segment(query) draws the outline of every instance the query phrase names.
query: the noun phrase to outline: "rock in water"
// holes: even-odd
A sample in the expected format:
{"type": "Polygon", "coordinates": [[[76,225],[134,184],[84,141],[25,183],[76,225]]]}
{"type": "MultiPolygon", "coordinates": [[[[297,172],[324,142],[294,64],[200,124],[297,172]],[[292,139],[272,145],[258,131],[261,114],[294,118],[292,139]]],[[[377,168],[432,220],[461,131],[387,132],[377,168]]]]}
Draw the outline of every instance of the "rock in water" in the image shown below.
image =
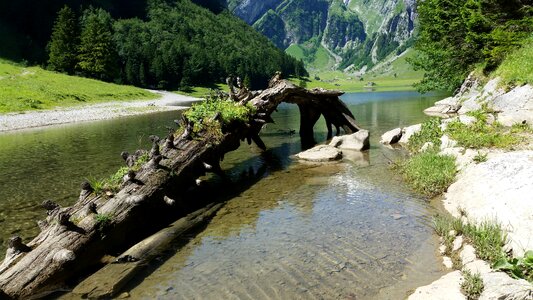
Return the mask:
{"type": "Polygon", "coordinates": [[[369,141],[369,130],[361,130],[353,134],[340,136],[337,136],[333,138],[329,145],[341,149],[356,150],[361,151],[369,149],[370,146],[369,141]]]}
{"type": "Polygon", "coordinates": [[[333,161],[338,160],[342,158],[342,152],[338,149],[332,146],[326,145],[320,145],[300,153],[295,156],[302,160],[317,162],[322,162],[333,161]]]}
{"type": "Polygon", "coordinates": [[[407,127],[405,127],[402,131],[403,133],[401,138],[399,141],[399,143],[407,144],[411,136],[420,131],[421,129],[421,124],[418,124],[407,127]]]}
{"type": "Polygon", "coordinates": [[[401,128],[397,128],[387,132],[382,135],[380,143],[385,144],[394,144],[398,142],[401,139],[402,135],[402,130],[401,128]]]}

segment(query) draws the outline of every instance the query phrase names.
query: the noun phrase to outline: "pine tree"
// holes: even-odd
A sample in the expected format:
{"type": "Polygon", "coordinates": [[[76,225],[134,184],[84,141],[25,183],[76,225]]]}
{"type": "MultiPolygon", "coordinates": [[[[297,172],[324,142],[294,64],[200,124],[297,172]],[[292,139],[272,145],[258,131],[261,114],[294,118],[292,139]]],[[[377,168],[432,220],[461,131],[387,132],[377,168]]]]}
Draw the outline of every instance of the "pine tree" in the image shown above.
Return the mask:
{"type": "Polygon", "coordinates": [[[104,10],[99,8],[98,9],[90,8],[84,12],[82,23],[82,28],[78,58],[77,68],[83,75],[94,78],[106,80],[111,80],[116,78],[118,71],[118,57],[113,39],[113,21],[110,14],[104,10]]]}
{"type": "Polygon", "coordinates": [[[48,45],[49,58],[48,63],[48,67],[52,70],[69,73],[69,74],[73,73],[77,60],[78,34],[78,22],[75,14],[68,6],[64,6],[58,13],[57,19],[54,24],[51,39],[48,45]]]}

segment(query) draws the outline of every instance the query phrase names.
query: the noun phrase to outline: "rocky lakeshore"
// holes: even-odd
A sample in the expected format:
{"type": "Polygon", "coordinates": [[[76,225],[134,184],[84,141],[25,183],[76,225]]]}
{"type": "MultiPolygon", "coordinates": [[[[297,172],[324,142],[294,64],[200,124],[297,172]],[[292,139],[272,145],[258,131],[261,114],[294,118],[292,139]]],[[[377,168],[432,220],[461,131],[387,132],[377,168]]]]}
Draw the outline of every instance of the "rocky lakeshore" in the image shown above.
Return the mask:
{"type": "MultiPolygon", "coordinates": [[[[454,156],[458,173],[455,181],[446,191],[442,197],[443,206],[451,215],[466,224],[481,224],[485,222],[493,222],[500,225],[507,238],[507,242],[504,248],[508,255],[516,258],[523,257],[527,250],[533,250],[533,150],[533,133],[531,129],[533,122],[533,87],[529,85],[520,86],[507,90],[501,87],[499,78],[493,79],[485,84],[471,75],[465,82],[457,95],[437,102],[434,106],[425,110],[426,114],[443,118],[440,122],[441,135],[438,146],[431,142],[427,142],[414,152],[422,152],[435,147],[439,155],[454,156]],[[492,147],[473,148],[462,146],[450,136],[446,130],[448,126],[469,128],[469,126],[485,126],[485,123],[501,130],[506,130],[521,142],[499,149],[492,147]]],[[[417,289],[408,299],[474,299],[463,293],[465,277],[475,274],[482,280],[482,292],[478,295],[479,299],[533,299],[533,285],[523,279],[516,279],[503,272],[492,269],[491,263],[478,259],[475,248],[465,242],[462,236],[450,231],[453,236],[452,250],[447,252],[443,241],[440,253],[444,255],[443,263],[451,272],[429,285],[417,289]]],[[[403,128],[397,128],[382,135],[382,144],[393,144],[398,143],[406,145],[411,137],[422,129],[421,124],[403,128]]]]}
{"type": "Polygon", "coordinates": [[[35,111],[19,113],[0,114],[0,132],[4,132],[31,128],[78,122],[96,121],[128,116],[174,110],[182,110],[201,99],[196,98],[163,91],[151,91],[154,93],[154,100],[111,102],[84,106],[41,111],[35,111]]]}

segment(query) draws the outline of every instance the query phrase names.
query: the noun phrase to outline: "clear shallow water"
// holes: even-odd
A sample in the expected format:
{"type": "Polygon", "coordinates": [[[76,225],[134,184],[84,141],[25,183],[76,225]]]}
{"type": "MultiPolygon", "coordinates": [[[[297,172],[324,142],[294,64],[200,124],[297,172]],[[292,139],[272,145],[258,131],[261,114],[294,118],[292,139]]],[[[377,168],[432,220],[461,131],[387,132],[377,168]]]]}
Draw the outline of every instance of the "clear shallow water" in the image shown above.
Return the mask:
{"type": "MultiPolygon", "coordinates": [[[[222,298],[265,299],[271,298],[286,299],[366,299],[402,299],[409,290],[439,277],[441,272],[435,255],[436,242],[429,225],[433,209],[426,201],[410,192],[388,168],[388,159],[398,154],[377,144],[382,133],[395,127],[413,124],[425,119],[421,111],[442,97],[434,96],[425,97],[409,92],[363,93],[343,96],[359,123],[371,132],[371,150],[364,153],[348,153],[344,162],[317,166],[293,162],[289,156],[300,151],[298,136],[288,134],[289,129],[297,129],[299,120],[296,106],[282,105],[275,116],[276,124],[269,124],[262,136],[270,151],[261,154],[254,146],[242,145],[240,149],[228,155],[223,165],[240,191],[199,234],[176,244],[176,249],[137,278],[130,292],[133,299],[218,299],[222,298]]],[[[148,134],[163,134],[176,116],[175,112],[154,115],[26,131],[0,135],[0,237],[5,239],[16,232],[28,240],[37,233],[35,221],[44,217],[44,211],[37,207],[45,199],[53,199],[65,205],[71,204],[77,197],[79,184],[89,174],[96,177],[107,176],[123,164],[119,155],[122,150],[132,151],[146,144],[148,134]]],[[[325,136],[324,123],[316,126],[316,137],[320,142],[325,136]]],[[[213,185],[223,196],[227,186],[213,185]]]]}

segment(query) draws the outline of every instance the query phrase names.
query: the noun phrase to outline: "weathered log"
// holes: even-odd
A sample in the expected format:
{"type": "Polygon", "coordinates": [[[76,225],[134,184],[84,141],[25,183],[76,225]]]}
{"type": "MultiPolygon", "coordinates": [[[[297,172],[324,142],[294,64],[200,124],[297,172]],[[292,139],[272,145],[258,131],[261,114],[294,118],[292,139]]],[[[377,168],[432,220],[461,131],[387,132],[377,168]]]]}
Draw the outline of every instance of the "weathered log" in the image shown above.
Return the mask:
{"type": "Polygon", "coordinates": [[[114,296],[141,270],[152,260],[163,252],[173,240],[195,227],[210,219],[222,206],[222,203],[211,205],[194,212],[182,218],[132,247],[119,256],[114,263],[108,264],[86,279],[79,284],[73,289],[73,293],[79,295],[84,298],[95,299],[109,298],[114,296]]]}
{"type": "MultiPolygon", "coordinates": [[[[73,206],[55,210],[44,222],[40,222],[41,233],[27,244],[27,252],[17,251],[6,257],[0,268],[0,294],[4,293],[11,298],[27,298],[45,295],[61,289],[96,265],[104,255],[119,252],[170,223],[185,212],[179,209],[184,205],[169,205],[168,198],[177,200],[182,191],[186,191],[195,185],[197,179],[206,173],[204,162],[213,167],[211,171],[221,172],[218,162],[223,159],[225,153],[235,150],[240,146],[240,140],[248,137],[262,148],[267,148],[258,136],[263,124],[253,121],[254,116],[250,116],[249,123],[225,128],[222,137],[213,138],[208,131],[194,137],[193,124],[183,117],[184,134],[175,137],[172,147],[164,147],[166,142],[155,138],[150,161],[141,166],[134,178],[123,183],[119,190],[109,194],[93,192],[74,202],[73,206]]],[[[359,130],[351,113],[338,97],[342,92],[317,89],[307,90],[280,78],[278,73],[269,83],[269,88],[260,92],[253,92],[253,96],[248,105],[253,105],[257,116],[266,121],[281,102],[297,103],[303,112],[300,134],[307,148],[314,143],[313,127],[318,115],[323,114],[329,123],[350,133],[359,130]]],[[[145,151],[139,151],[132,156],[125,152],[122,156],[131,167],[145,151]]],[[[238,103],[244,100],[236,98],[238,103]]],[[[236,90],[234,96],[239,94],[236,90]]]]}

